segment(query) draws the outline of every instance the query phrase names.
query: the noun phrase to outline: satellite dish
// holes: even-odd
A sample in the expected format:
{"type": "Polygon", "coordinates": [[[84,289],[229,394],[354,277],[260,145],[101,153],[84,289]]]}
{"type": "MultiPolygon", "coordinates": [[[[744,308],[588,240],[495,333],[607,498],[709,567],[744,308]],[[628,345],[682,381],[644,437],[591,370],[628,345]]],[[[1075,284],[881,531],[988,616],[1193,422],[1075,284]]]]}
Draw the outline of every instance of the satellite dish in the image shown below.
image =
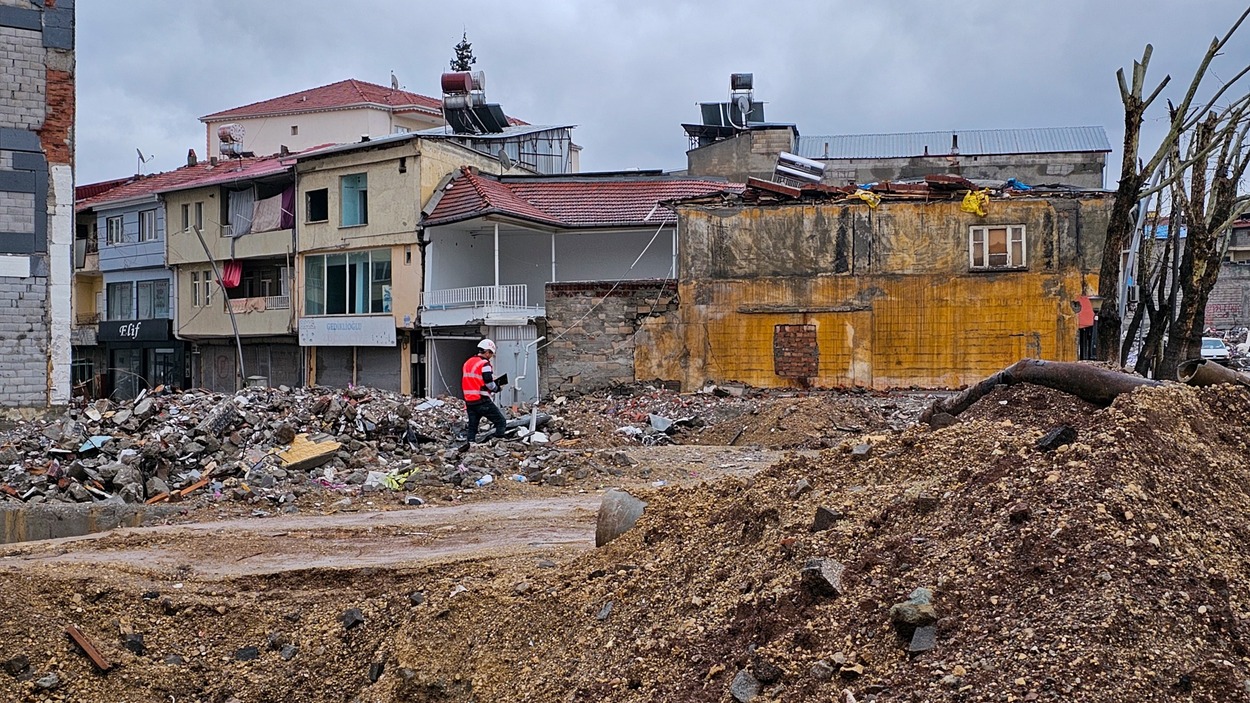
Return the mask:
{"type": "Polygon", "coordinates": [[[392,71],[391,76],[391,84],[393,90],[399,90],[400,86],[399,81],[396,75],[392,71]]]}
{"type": "Polygon", "coordinates": [[[512,160],[504,148],[501,147],[498,152],[497,156],[502,170],[505,171],[511,169],[513,164],[512,160]]]}

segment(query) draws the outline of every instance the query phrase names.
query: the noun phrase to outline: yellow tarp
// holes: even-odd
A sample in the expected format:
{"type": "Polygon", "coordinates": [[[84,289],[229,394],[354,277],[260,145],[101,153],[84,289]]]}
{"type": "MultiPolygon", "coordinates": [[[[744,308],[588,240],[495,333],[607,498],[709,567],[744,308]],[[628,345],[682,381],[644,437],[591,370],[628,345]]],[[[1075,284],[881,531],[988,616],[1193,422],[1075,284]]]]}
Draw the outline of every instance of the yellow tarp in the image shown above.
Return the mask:
{"type": "Polygon", "coordinates": [[[983,189],[979,191],[969,191],[965,196],[960,207],[962,211],[975,214],[984,217],[988,214],[989,194],[988,189],[983,189]]]}

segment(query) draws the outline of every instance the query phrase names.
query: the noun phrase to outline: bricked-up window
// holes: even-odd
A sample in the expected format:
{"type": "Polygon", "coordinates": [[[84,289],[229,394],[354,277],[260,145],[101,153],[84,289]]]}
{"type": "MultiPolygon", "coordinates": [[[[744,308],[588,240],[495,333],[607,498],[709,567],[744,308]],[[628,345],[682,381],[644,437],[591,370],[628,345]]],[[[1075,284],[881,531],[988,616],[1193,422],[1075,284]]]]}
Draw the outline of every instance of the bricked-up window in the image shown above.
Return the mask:
{"type": "Polygon", "coordinates": [[[368,221],[367,174],[355,174],[341,177],[341,200],[340,205],[341,227],[366,225],[368,221]]]}
{"type": "Polygon", "coordinates": [[[109,244],[118,244],[123,242],[123,219],[120,215],[106,218],[106,242],[109,244]]]}
{"type": "Polygon", "coordinates": [[[774,367],[776,375],[787,378],[800,378],[805,379],[817,376],[819,369],[819,352],[817,342],[816,329],[815,325],[777,325],[774,329],[774,367]]]}
{"type": "Polygon", "coordinates": [[[156,210],[152,209],[139,212],[139,242],[157,241],[156,210]]]}
{"type": "Polygon", "coordinates": [[[970,268],[975,270],[998,269],[1021,269],[1026,267],[1025,250],[1025,225],[1003,225],[1001,226],[976,226],[970,228],[970,268]]]}
{"type": "Polygon", "coordinates": [[[328,220],[328,189],[309,190],[306,194],[306,222],[323,222],[328,220]]]}

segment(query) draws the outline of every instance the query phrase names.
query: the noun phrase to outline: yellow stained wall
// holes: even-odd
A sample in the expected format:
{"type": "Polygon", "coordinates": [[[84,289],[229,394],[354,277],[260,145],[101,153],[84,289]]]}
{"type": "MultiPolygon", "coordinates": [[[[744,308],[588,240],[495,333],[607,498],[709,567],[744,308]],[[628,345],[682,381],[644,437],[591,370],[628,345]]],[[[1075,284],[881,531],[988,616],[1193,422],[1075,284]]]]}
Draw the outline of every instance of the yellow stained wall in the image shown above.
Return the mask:
{"type": "Polygon", "coordinates": [[[681,206],[681,306],[675,316],[649,321],[643,330],[649,347],[664,352],[635,355],[636,377],[680,380],[685,388],[698,388],[708,381],[737,381],[760,387],[797,387],[801,381],[776,375],[773,360],[774,327],[784,324],[813,324],[817,333],[819,372],[808,384],[821,387],[846,386],[952,388],[972,383],[1026,356],[1064,361],[1077,359],[1078,324],[1071,302],[1097,289],[1096,267],[1110,198],[1049,204],[1045,199],[993,202],[990,216],[982,218],[959,211],[957,203],[888,202],[876,210],[844,205],[786,205],[740,208],[681,206]],[[1025,224],[1028,270],[990,273],[968,271],[969,226],[1025,224]]]}

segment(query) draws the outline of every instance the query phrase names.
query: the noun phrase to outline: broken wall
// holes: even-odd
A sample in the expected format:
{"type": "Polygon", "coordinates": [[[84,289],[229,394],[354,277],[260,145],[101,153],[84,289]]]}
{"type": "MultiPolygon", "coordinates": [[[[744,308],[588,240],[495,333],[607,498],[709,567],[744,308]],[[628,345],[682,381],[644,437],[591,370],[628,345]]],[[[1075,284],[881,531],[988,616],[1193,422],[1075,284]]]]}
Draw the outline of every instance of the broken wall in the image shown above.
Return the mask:
{"type": "Polygon", "coordinates": [[[31,409],[63,404],[69,400],[71,381],[71,312],[74,222],[73,208],[72,129],[74,118],[74,0],[36,2],[5,0],[0,1],[0,65],[6,66],[0,77],[0,92],[5,96],[0,105],[0,359],[0,406],[31,409]]]}
{"type": "Polygon", "coordinates": [[[540,376],[539,392],[542,396],[579,393],[659,378],[672,378],[681,368],[674,356],[678,349],[674,346],[663,347],[652,341],[649,332],[650,324],[672,317],[677,309],[676,286],[671,280],[563,283],[548,283],[545,288],[548,342],[539,352],[540,376]],[[643,369],[665,368],[664,372],[639,377],[635,372],[636,357],[644,358],[643,369]]]}
{"type": "Polygon", "coordinates": [[[679,205],[681,240],[678,313],[647,326],[650,343],[664,355],[637,354],[635,376],[679,381],[688,390],[713,382],[737,381],[760,387],[848,386],[953,388],[976,381],[1026,356],[1065,361],[1077,359],[1078,320],[1071,302],[1096,289],[1096,272],[1111,199],[1096,197],[1086,199],[1048,198],[994,199],[985,218],[960,211],[959,202],[884,202],[875,210],[862,203],[791,203],[732,207],[679,205]],[[969,262],[970,227],[1002,224],[1026,226],[1026,267],[1012,270],[970,271],[969,262]],[[674,371],[673,358],[685,359],[684,368],[674,371]]]}

